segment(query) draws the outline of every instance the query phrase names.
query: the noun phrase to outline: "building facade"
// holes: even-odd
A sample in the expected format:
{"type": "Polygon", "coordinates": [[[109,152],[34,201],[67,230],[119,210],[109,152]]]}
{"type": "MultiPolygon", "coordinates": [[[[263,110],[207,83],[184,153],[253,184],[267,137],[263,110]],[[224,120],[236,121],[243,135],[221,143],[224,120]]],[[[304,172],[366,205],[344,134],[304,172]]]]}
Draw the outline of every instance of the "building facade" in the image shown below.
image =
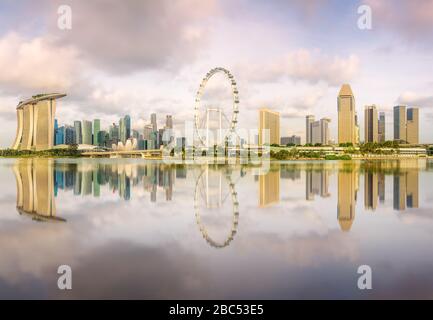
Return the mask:
{"type": "Polygon", "coordinates": [[[375,143],[379,142],[378,132],[378,114],[377,109],[375,105],[371,105],[373,106],[367,106],[365,107],[364,122],[364,131],[365,129],[364,135],[365,133],[364,142],[366,143],[370,142],[375,143]]]}
{"type": "Polygon", "coordinates": [[[66,96],[65,94],[45,94],[43,95],[37,95],[27,100],[20,102],[17,107],[17,127],[16,136],[12,148],[16,150],[44,150],[53,148],[54,144],[54,128],[56,105],[56,100],[66,96]]]}
{"type": "Polygon", "coordinates": [[[386,141],[386,126],[385,121],[386,119],[384,111],[379,113],[378,126],[378,140],[381,144],[382,143],[386,141]]]}
{"type": "Polygon", "coordinates": [[[337,99],[338,111],[338,143],[349,143],[356,144],[356,133],[355,112],[356,114],[355,105],[355,99],[351,87],[347,84],[343,84],[341,88],[337,99]]]}
{"type": "Polygon", "coordinates": [[[270,145],[275,144],[280,144],[280,113],[276,112],[266,109],[260,109],[259,112],[259,145],[270,144],[270,145]]]}
{"type": "Polygon", "coordinates": [[[82,126],[81,121],[74,121],[74,127],[75,135],[74,133],[75,139],[75,144],[82,144],[82,126]]]}
{"type": "Polygon", "coordinates": [[[406,141],[410,144],[419,144],[419,109],[417,108],[408,108],[407,110],[407,114],[406,135],[406,141]]]}
{"type": "Polygon", "coordinates": [[[294,136],[286,137],[282,137],[281,140],[281,145],[301,145],[301,138],[300,136],[292,135],[294,136]]]}
{"type": "Polygon", "coordinates": [[[315,119],[314,115],[307,115],[306,118],[306,144],[312,144],[312,124],[314,123],[315,119]]]}
{"type": "Polygon", "coordinates": [[[419,142],[419,108],[406,108],[406,106],[394,106],[394,140],[400,141],[401,143],[418,144],[419,142]]]}
{"type": "Polygon", "coordinates": [[[404,106],[395,106],[394,109],[394,140],[398,140],[403,142],[407,141],[406,132],[406,121],[407,123],[406,116],[406,107],[404,106]]]}
{"type": "Polygon", "coordinates": [[[88,145],[92,145],[92,123],[91,121],[83,120],[82,123],[82,144],[88,145]]]}
{"type": "Polygon", "coordinates": [[[330,136],[329,124],[331,120],[328,118],[323,118],[317,121],[316,121],[311,124],[311,140],[310,144],[314,145],[319,144],[323,145],[327,145],[329,144],[330,136]]]}
{"type": "Polygon", "coordinates": [[[99,132],[101,131],[100,119],[94,119],[93,122],[93,143],[95,146],[99,146],[100,144],[99,138],[100,138],[99,132]]]}

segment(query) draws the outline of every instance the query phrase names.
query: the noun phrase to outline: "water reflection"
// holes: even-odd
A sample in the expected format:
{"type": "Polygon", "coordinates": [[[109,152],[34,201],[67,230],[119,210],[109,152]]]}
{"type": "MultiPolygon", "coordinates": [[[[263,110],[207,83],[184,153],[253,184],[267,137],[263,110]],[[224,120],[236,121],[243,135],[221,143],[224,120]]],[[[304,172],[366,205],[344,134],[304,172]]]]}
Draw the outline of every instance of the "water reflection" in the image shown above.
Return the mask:
{"type": "Polygon", "coordinates": [[[198,177],[196,183],[194,201],[194,207],[196,220],[203,237],[209,245],[215,248],[224,248],[230,244],[237,232],[239,213],[239,204],[235,188],[230,167],[221,167],[223,168],[205,166],[198,177]],[[202,211],[217,211],[223,208],[226,203],[227,202],[232,212],[232,225],[228,234],[225,240],[221,242],[215,241],[211,236],[202,220],[202,211]]]}
{"type": "Polygon", "coordinates": [[[23,159],[16,161],[13,167],[17,185],[17,208],[19,213],[29,216],[38,221],[67,221],[57,215],[55,199],[59,197],[59,190],[70,192],[75,196],[91,196],[99,198],[104,191],[115,194],[127,202],[132,198],[132,190],[141,187],[148,194],[150,203],[156,203],[158,191],[163,191],[165,196],[161,201],[172,201],[174,188],[177,179],[186,180],[190,175],[195,184],[195,191],[190,194],[190,198],[194,203],[194,212],[199,229],[206,241],[213,247],[225,247],[232,241],[236,233],[239,215],[239,204],[236,183],[248,175],[254,175],[258,190],[258,208],[267,208],[280,205],[281,194],[290,194],[290,190],[280,190],[280,179],[294,181],[305,179],[306,201],[316,201],[315,196],[325,199],[332,198],[330,177],[335,176],[337,187],[336,215],[341,231],[350,231],[355,220],[360,181],[363,174],[364,194],[364,210],[373,212],[381,205],[385,205],[386,176],[392,176],[393,209],[397,211],[419,208],[419,171],[428,170],[430,163],[426,160],[352,162],[274,163],[266,174],[257,174],[254,168],[238,166],[203,166],[169,165],[156,162],[76,161],[67,161],[47,159],[23,159]],[[212,239],[203,223],[201,211],[207,211],[209,216],[219,211],[231,213],[231,225],[228,237],[219,242],[212,239]]]}
{"type": "Polygon", "coordinates": [[[433,166],[429,160],[395,161],[337,162],[327,161],[272,163],[269,172],[254,166],[211,166],[171,165],[134,159],[21,159],[2,162],[0,166],[0,186],[3,190],[0,213],[0,297],[57,298],[244,298],[336,298],[431,297],[433,290],[431,243],[433,239],[432,189],[430,188],[433,166]],[[359,291],[356,286],[357,269],[360,264],[369,264],[374,270],[374,291],[368,293],[359,291]],[[67,293],[57,290],[57,267],[62,264],[70,264],[74,272],[74,289],[67,293]]]}

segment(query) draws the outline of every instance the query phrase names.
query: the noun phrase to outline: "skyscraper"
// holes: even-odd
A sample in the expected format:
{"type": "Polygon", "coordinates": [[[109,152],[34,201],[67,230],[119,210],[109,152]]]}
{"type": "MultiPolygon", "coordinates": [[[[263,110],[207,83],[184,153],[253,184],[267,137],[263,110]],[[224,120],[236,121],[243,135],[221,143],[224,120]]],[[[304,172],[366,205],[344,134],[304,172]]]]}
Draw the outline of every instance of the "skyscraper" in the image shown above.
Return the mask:
{"type": "Polygon", "coordinates": [[[129,115],[126,115],[124,118],[125,124],[125,128],[126,140],[130,138],[132,134],[132,130],[131,119],[129,115]]]}
{"type": "Polygon", "coordinates": [[[61,127],[56,129],[55,132],[55,145],[61,145],[65,143],[65,127],[63,126],[61,127]]]}
{"type": "Polygon", "coordinates": [[[117,126],[114,122],[109,128],[109,140],[113,143],[117,144],[117,143],[119,140],[119,126],[117,126]]]}
{"type": "Polygon", "coordinates": [[[16,137],[12,146],[12,149],[19,150],[42,150],[51,149],[54,144],[54,123],[56,107],[56,100],[65,96],[65,94],[45,94],[41,95],[37,95],[27,100],[20,102],[17,107],[17,126],[16,137]]]}
{"type": "Polygon", "coordinates": [[[74,128],[75,134],[74,132],[75,140],[75,144],[82,144],[82,126],[81,121],[74,121],[74,128]]]}
{"type": "Polygon", "coordinates": [[[312,124],[315,120],[315,119],[314,115],[307,115],[306,118],[306,144],[312,144],[312,124]]]}
{"type": "Polygon", "coordinates": [[[157,128],[157,117],[156,113],[152,113],[151,116],[151,124],[153,128],[153,130],[155,133],[158,129],[157,128]]]}
{"type": "Polygon", "coordinates": [[[365,132],[365,138],[364,142],[366,143],[371,142],[375,142],[377,143],[379,141],[378,136],[379,131],[378,130],[378,115],[377,110],[375,105],[370,105],[372,106],[366,106],[365,109],[365,114],[364,118],[365,126],[364,128],[365,132]]]}
{"type": "Polygon", "coordinates": [[[150,124],[144,126],[143,135],[144,140],[150,140],[151,138],[151,134],[154,130],[153,131],[153,126],[150,124]]]}
{"type": "Polygon", "coordinates": [[[65,126],[65,130],[64,143],[67,145],[71,145],[75,143],[75,128],[71,126],[65,126]]]}
{"type": "Polygon", "coordinates": [[[169,129],[173,129],[173,120],[172,115],[167,115],[166,118],[166,128],[169,129]]]}
{"type": "Polygon", "coordinates": [[[406,132],[406,121],[407,123],[406,107],[404,106],[395,106],[394,109],[394,140],[405,142],[407,141],[406,132]]]}
{"type": "Polygon", "coordinates": [[[344,83],[341,88],[337,99],[338,109],[338,143],[350,143],[355,144],[356,142],[355,104],[355,99],[352,91],[350,85],[344,83]]]}
{"type": "Polygon", "coordinates": [[[100,127],[100,119],[94,119],[93,122],[93,145],[99,146],[100,145],[99,136],[100,138],[99,133],[101,128],[100,127]]]}
{"type": "Polygon", "coordinates": [[[408,108],[407,111],[407,118],[406,131],[407,129],[406,135],[406,139],[409,144],[418,144],[419,142],[419,109],[417,108],[408,108]]]}
{"type": "Polygon", "coordinates": [[[382,143],[386,141],[386,131],[385,118],[385,114],[384,112],[380,112],[379,114],[378,127],[378,140],[381,144],[382,143]]]}
{"type": "Polygon", "coordinates": [[[419,142],[419,108],[408,108],[406,111],[406,106],[394,106],[394,139],[403,142],[401,143],[418,144],[419,142]]]}
{"type": "Polygon", "coordinates": [[[126,136],[125,119],[123,118],[122,117],[119,121],[119,140],[123,143],[125,144],[126,142],[126,136]]]}
{"type": "Polygon", "coordinates": [[[359,123],[358,119],[359,120],[357,112],[355,110],[355,144],[359,144],[360,142],[360,130],[359,123]]]}
{"type": "Polygon", "coordinates": [[[92,123],[91,121],[83,120],[82,123],[82,143],[88,145],[92,145],[92,123]]]}
{"type": "Polygon", "coordinates": [[[329,144],[330,137],[329,128],[329,124],[331,120],[328,118],[323,118],[319,120],[314,122],[310,124],[311,130],[311,141],[310,143],[314,145],[316,144],[327,145],[329,144]]]}
{"type": "Polygon", "coordinates": [[[280,144],[280,114],[267,109],[260,109],[259,112],[259,145],[264,145],[265,143],[274,144],[280,144]],[[269,134],[269,140],[268,142],[267,134],[269,134]]]}

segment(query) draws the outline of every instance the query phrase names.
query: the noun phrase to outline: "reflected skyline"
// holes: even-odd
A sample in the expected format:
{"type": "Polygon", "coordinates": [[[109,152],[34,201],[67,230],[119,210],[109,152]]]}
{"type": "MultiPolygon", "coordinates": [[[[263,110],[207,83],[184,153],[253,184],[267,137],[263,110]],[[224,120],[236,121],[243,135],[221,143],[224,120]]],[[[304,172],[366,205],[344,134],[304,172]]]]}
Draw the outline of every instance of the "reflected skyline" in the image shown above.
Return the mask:
{"type": "MultiPolygon", "coordinates": [[[[237,172],[237,181],[248,175],[248,169],[236,167],[228,173],[216,166],[202,166],[198,172],[195,167],[189,167],[185,165],[170,165],[159,163],[111,163],[85,162],[71,163],[47,159],[20,159],[13,166],[17,187],[17,209],[19,213],[28,215],[37,220],[67,221],[57,216],[56,207],[56,199],[61,198],[59,191],[69,192],[76,196],[100,198],[105,193],[117,194],[124,201],[131,200],[133,190],[142,189],[151,203],[173,201],[173,193],[177,180],[186,180],[190,173],[200,191],[206,209],[222,208],[222,201],[228,198],[227,189],[223,192],[222,187],[224,183],[234,190],[236,185],[232,180],[233,172],[237,172]]],[[[386,176],[392,176],[393,210],[398,211],[419,208],[419,170],[427,170],[427,163],[418,160],[410,161],[391,162],[385,164],[380,162],[350,163],[342,162],[330,164],[324,163],[297,165],[273,164],[267,173],[253,176],[258,185],[259,209],[280,205],[280,195],[290,192],[284,189],[280,190],[280,179],[296,181],[305,176],[306,201],[316,201],[315,196],[325,199],[333,196],[330,191],[331,177],[336,175],[337,192],[336,215],[341,231],[350,231],[355,220],[360,178],[363,174],[364,194],[364,211],[374,211],[380,206],[385,204],[386,176]]],[[[191,200],[197,201],[197,195],[191,194],[191,200]]],[[[235,206],[239,205],[236,197],[235,206]]],[[[236,216],[240,213],[236,209],[236,216]]],[[[207,236],[203,237],[209,242],[207,236]]]]}
{"type": "MultiPolygon", "coordinates": [[[[134,160],[19,159],[0,167],[4,183],[3,209],[0,218],[0,233],[9,240],[3,242],[0,258],[6,263],[0,270],[0,279],[14,279],[0,295],[23,287],[36,289],[27,295],[34,297],[41,294],[37,287],[54,283],[45,274],[56,276],[55,268],[61,264],[70,264],[76,271],[76,289],[68,294],[78,297],[167,297],[166,288],[172,288],[173,278],[166,275],[174,272],[181,277],[171,297],[216,297],[230,295],[238,284],[243,286],[239,294],[255,297],[295,296],[306,286],[305,295],[315,297],[333,297],[333,293],[321,293],[322,282],[316,283],[316,273],[334,283],[349,297],[358,297],[351,279],[359,264],[370,263],[385,280],[381,285],[389,296],[404,296],[408,291],[390,285],[394,279],[402,279],[406,270],[423,275],[432,261],[429,255],[433,222],[431,203],[433,193],[428,187],[433,171],[429,161],[381,162],[336,162],[332,161],[272,163],[269,172],[254,166],[208,166],[172,165],[134,160]],[[269,287],[270,293],[263,291],[263,284],[249,281],[262,278],[275,284],[269,287]],[[128,291],[117,291],[116,287],[121,279],[127,279],[128,291]],[[108,271],[97,281],[94,277],[101,268],[108,271]],[[208,286],[218,286],[216,293],[209,294],[208,286]],[[38,286],[27,283],[29,273],[38,286]],[[287,281],[287,277],[299,279],[299,284],[287,281]],[[16,260],[11,259],[17,251],[22,252],[16,260]],[[142,285],[153,282],[152,290],[142,285]],[[393,204],[403,202],[405,210],[393,204]],[[389,273],[389,265],[399,273],[389,273]],[[313,195],[307,199],[306,190],[313,195]]],[[[429,291],[428,283],[420,281],[416,287],[429,291]]],[[[58,297],[58,291],[45,291],[46,295],[58,297]]]]}

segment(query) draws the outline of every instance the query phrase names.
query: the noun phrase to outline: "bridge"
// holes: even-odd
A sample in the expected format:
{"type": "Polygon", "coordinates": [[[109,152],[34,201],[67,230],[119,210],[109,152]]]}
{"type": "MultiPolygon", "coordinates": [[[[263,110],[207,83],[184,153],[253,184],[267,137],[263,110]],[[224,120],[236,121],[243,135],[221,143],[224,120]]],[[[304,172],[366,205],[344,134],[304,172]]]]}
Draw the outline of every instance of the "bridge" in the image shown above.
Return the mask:
{"type": "Polygon", "coordinates": [[[134,150],[126,151],[122,150],[102,151],[87,151],[80,154],[85,157],[94,158],[140,158],[153,159],[157,160],[162,159],[162,150],[155,149],[153,150],[134,150]]]}

